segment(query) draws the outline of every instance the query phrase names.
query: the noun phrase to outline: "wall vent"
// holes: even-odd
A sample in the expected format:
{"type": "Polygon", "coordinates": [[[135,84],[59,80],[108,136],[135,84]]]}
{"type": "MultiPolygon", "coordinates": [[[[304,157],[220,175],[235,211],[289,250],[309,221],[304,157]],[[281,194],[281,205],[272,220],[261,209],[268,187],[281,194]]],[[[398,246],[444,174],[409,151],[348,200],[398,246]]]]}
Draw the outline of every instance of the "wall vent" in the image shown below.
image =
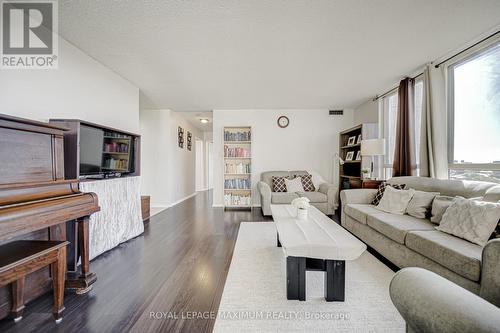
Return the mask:
{"type": "Polygon", "coordinates": [[[329,110],[329,115],[343,115],[343,110],[329,110]]]}

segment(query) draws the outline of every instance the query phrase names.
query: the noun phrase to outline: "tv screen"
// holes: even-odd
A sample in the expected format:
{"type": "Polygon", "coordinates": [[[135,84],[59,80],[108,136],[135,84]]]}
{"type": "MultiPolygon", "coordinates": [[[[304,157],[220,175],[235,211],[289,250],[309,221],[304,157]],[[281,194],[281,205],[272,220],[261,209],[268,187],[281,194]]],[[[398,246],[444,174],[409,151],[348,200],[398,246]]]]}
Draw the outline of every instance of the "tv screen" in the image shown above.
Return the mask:
{"type": "Polygon", "coordinates": [[[96,128],[82,125],[80,128],[80,174],[85,175],[100,174],[102,165],[103,155],[102,150],[104,138],[104,131],[96,128]]]}
{"type": "Polygon", "coordinates": [[[85,125],[81,125],[80,130],[80,176],[113,174],[120,173],[126,173],[130,172],[131,164],[133,153],[133,140],[132,136],[112,131],[105,130],[85,125]]]}

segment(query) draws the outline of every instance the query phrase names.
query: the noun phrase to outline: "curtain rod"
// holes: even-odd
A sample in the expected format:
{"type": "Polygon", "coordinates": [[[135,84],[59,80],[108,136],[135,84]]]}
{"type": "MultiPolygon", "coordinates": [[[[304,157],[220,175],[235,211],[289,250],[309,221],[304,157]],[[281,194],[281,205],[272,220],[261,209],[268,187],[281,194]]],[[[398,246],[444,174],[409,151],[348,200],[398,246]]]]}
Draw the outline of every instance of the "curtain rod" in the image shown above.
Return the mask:
{"type": "Polygon", "coordinates": [[[484,38],[470,46],[459,52],[453,55],[442,61],[434,66],[436,68],[438,68],[443,64],[457,56],[467,51],[476,46],[493,37],[500,33],[500,30],[484,38]]]}
{"type": "MultiPolygon", "coordinates": [[[[394,91],[398,89],[398,86],[397,86],[393,88],[380,95],[375,96],[372,100],[373,101],[375,101],[388,95],[394,91]]],[[[411,77],[411,79],[415,79],[423,75],[423,72],[420,73],[413,77],[411,77]]]]}

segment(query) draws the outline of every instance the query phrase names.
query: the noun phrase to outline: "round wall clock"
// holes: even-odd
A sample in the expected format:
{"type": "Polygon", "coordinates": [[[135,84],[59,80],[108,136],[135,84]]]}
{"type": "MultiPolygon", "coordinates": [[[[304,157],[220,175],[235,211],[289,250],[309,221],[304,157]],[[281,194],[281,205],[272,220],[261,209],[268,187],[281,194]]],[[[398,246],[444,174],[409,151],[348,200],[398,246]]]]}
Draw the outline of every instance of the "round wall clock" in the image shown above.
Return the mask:
{"type": "Polygon", "coordinates": [[[285,116],[280,116],[277,121],[278,126],[282,128],[286,128],[289,124],[289,118],[285,116]]]}

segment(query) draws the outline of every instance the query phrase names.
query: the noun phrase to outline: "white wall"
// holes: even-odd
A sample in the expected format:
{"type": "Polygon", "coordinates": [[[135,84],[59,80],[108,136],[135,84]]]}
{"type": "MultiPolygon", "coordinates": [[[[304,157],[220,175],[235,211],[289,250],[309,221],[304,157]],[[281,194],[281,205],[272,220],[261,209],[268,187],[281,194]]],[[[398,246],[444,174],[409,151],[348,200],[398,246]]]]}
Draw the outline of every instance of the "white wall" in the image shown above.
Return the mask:
{"type": "Polygon", "coordinates": [[[203,139],[205,135],[179,114],[170,110],[140,110],[140,123],[143,146],[141,151],[142,169],[142,194],[151,196],[151,207],[169,207],[196,193],[195,168],[196,157],[195,146],[195,137],[203,139]],[[184,148],[179,148],[177,142],[177,130],[180,125],[184,130],[184,148]],[[187,131],[192,132],[192,151],[187,151],[187,131]]]}
{"type": "Polygon", "coordinates": [[[25,118],[46,121],[50,118],[62,118],[81,119],[138,133],[139,127],[139,92],[138,88],[61,38],[59,38],[59,68],[54,70],[0,70],[0,112],[25,118]]]}
{"type": "Polygon", "coordinates": [[[215,110],[213,124],[214,156],[214,206],[219,206],[223,204],[223,126],[252,126],[252,179],[254,204],[259,204],[259,200],[256,185],[260,178],[260,173],[264,171],[281,170],[306,170],[317,171],[328,181],[332,181],[333,175],[334,156],[338,149],[338,133],[342,130],[348,128],[353,125],[353,110],[345,110],[343,116],[330,116],[327,110],[215,110]],[[286,115],[290,120],[290,125],[284,129],[278,127],[277,118],[282,115],[286,115]]]}
{"type": "Polygon", "coordinates": [[[354,124],[369,123],[378,123],[378,102],[371,99],[354,109],[354,124]]]}

